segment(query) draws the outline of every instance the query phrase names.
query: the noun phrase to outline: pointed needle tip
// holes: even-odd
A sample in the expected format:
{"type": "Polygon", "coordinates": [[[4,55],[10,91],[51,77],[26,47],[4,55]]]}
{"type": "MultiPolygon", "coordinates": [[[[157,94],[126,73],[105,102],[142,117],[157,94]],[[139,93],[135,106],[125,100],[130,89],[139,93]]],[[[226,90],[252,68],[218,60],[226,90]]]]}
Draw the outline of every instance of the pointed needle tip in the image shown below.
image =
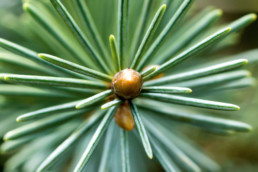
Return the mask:
{"type": "Polygon", "coordinates": [[[250,14],[252,15],[252,19],[255,20],[257,19],[257,14],[253,13],[254,14],[250,14]]]}
{"type": "Polygon", "coordinates": [[[239,106],[236,106],[235,108],[238,112],[241,108],[239,106]]]}
{"type": "Polygon", "coordinates": [[[5,142],[10,140],[9,137],[9,132],[5,134],[3,138],[4,143],[5,142]]]}
{"type": "Polygon", "coordinates": [[[216,9],[215,12],[216,12],[218,16],[222,16],[223,14],[223,10],[221,9],[216,9]]]}
{"type": "Polygon", "coordinates": [[[37,55],[39,56],[37,57],[44,58],[44,54],[41,53],[37,55]]]}
{"type": "Polygon", "coordinates": [[[227,28],[227,32],[230,32],[232,29],[232,27],[228,27],[230,28],[227,28]]]}
{"type": "Polygon", "coordinates": [[[164,4],[161,6],[162,10],[165,10],[167,6],[168,5],[164,4]]]}
{"type": "Polygon", "coordinates": [[[248,70],[247,77],[252,77],[252,73],[249,71],[248,70]]]}
{"type": "Polygon", "coordinates": [[[22,119],[19,117],[17,117],[16,120],[16,122],[22,122],[22,119]]]}
{"type": "Polygon", "coordinates": [[[114,40],[115,39],[114,35],[111,34],[109,38],[111,39],[109,40],[114,40]]]}
{"type": "Polygon", "coordinates": [[[75,108],[77,109],[81,109],[82,108],[81,105],[76,105],[75,108]]]}
{"type": "Polygon", "coordinates": [[[28,3],[24,3],[23,6],[23,8],[26,12],[29,8],[29,4],[28,3]]]}
{"type": "Polygon", "coordinates": [[[149,153],[148,156],[149,159],[153,159],[153,154],[151,153],[149,153]]]}
{"type": "Polygon", "coordinates": [[[248,132],[252,132],[253,131],[253,127],[251,125],[248,129],[248,132]]]}
{"type": "Polygon", "coordinates": [[[4,81],[5,80],[8,80],[10,78],[7,76],[3,76],[4,81]]]}

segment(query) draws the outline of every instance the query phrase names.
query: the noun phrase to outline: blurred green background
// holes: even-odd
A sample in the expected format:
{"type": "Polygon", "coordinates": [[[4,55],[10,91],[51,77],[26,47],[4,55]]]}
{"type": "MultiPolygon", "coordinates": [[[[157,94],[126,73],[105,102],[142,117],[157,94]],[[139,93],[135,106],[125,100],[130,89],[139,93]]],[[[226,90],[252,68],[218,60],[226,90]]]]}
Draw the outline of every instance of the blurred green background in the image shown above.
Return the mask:
{"type": "MultiPolygon", "coordinates": [[[[258,141],[257,137],[258,133],[258,88],[257,86],[254,88],[247,88],[233,91],[231,95],[236,102],[238,102],[241,107],[239,114],[242,120],[252,125],[254,129],[253,133],[245,134],[241,134],[230,136],[215,136],[215,135],[202,132],[198,132],[193,137],[198,139],[200,144],[204,147],[209,155],[219,163],[220,163],[223,168],[223,171],[233,172],[253,172],[258,171],[258,141]]],[[[258,1],[256,0],[196,0],[196,8],[200,9],[210,5],[222,9],[224,13],[222,22],[229,22],[246,14],[251,12],[258,13],[258,1]]],[[[232,48],[229,48],[226,53],[234,53],[252,49],[258,48],[258,20],[256,22],[243,31],[242,35],[237,45],[232,48]]],[[[258,71],[257,66],[251,66],[252,70],[254,76],[258,79],[258,71]]]]}
{"type": "MultiPolygon", "coordinates": [[[[257,137],[258,133],[258,122],[257,118],[258,102],[258,86],[253,88],[248,88],[232,91],[230,95],[233,100],[241,106],[241,110],[236,114],[239,118],[241,120],[250,124],[254,127],[254,132],[247,134],[239,134],[230,136],[216,135],[197,130],[195,132],[192,128],[188,131],[190,136],[200,144],[212,158],[222,165],[223,171],[246,172],[251,172],[258,171],[258,141],[257,137]]],[[[222,9],[224,12],[222,23],[231,21],[251,12],[258,12],[258,0],[197,0],[193,8],[200,9],[209,6],[214,6],[222,9]]],[[[256,48],[258,48],[258,22],[256,22],[243,31],[242,35],[237,44],[237,45],[224,51],[223,54],[235,53],[256,48]]],[[[20,0],[0,0],[0,16],[4,13],[12,13],[18,16],[22,11],[20,0]]],[[[9,34],[8,30],[0,28],[0,36],[13,40],[16,39],[9,34]]],[[[251,66],[254,75],[258,80],[258,66],[251,66]]]]}

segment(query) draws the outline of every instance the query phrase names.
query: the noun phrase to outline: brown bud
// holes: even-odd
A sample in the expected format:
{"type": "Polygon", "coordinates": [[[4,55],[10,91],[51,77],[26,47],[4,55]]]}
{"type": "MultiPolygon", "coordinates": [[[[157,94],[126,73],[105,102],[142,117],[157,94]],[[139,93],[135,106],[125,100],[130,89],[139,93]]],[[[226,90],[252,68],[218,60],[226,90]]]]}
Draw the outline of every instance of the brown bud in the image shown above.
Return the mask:
{"type": "Polygon", "coordinates": [[[140,94],[142,87],[143,83],[142,79],[141,74],[136,71],[132,69],[124,69],[116,74],[113,79],[112,84],[112,88],[117,96],[123,99],[131,99],[136,97],[140,94]]]}
{"type": "Polygon", "coordinates": [[[120,104],[119,108],[118,108],[114,117],[117,124],[117,125],[125,130],[129,130],[130,131],[134,129],[135,125],[135,123],[130,109],[128,101],[125,101],[121,104],[120,104]]]}

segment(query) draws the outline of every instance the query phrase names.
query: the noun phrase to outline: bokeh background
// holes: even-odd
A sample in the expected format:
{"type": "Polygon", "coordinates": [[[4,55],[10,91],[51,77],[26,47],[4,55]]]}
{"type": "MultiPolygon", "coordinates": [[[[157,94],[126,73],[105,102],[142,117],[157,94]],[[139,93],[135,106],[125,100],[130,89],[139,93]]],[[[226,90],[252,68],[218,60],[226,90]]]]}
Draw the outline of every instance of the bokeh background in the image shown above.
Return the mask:
{"type": "MultiPolygon", "coordinates": [[[[204,133],[199,133],[196,137],[200,139],[198,139],[200,144],[203,145],[213,158],[222,165],[224,171],[233,172],[253,172],[258,171],[258,138],[257,140],[258,132],[258,88],[257,86],[253,88],[247,88],[234,91],[233,95],[232,95],[235,100],[239,102],[241,109],[238,114],[242,116],[242,120],[250,124],[254,127],[254,131],[248,134],[244,134],[229,136],[215,136],[210,134],[204,133]]],[[[201,8],[212,5],[219,8],[223,10],[223,22],[228,22],[233,20],[246,14],[251,12],[258,13],[258,1],[256,0],[196,0],[196,7],[201,8]]],[[[236,46],[228,49],[226,53],[233,53],[258,48],[258,20],[256,22],[244,30],[236,46]]],[[[258,78],[258,65],[254,66],[251,66],[253,74],[257,80],[258,78]]]]}
{"type": "MultiPolygon", "coordinates": [[[[252,133],[244,134],[239,134],[230,136],[220,135],[216,135],[192,129],[184,129],[192,139],[196,140],[205,150],[205,152],[218,162],[222,167],[222,171],[235,172],[253,172],[258,171],[258,113],[257,114],[258,106],[258,87],[235,90],[229,94],[233,100],[241,106],[241,110],[236,115],[241,120],[250,124],[254,127],[254,131],[252,133]]],[[[229,22],[251,12],[258,13],[258,0],[197,0],[193,7],[197,11],[208,6],[214,6],[223,10],[224,13],[221,23],[229,22]]],[[[244,30],[238,40],[237,44],[224,50],[221,53],[222,56],[232,53],[236,53],[247,50],[258,48],[258,22],[256,22],[244,30]]],[[[19,15],[22,13],[21,0],[0,0],[0,16],[2,16],[0,26],[4,26],[4,22],[12,21],[12,15],[19,15]]],[[[0,36],[12,40],[16,40],[15,34],[7,28],[0,27],[0,36]]],[[[258,80],[258,65],[254,66],[251,66],[253,74],[258,80]]]]}

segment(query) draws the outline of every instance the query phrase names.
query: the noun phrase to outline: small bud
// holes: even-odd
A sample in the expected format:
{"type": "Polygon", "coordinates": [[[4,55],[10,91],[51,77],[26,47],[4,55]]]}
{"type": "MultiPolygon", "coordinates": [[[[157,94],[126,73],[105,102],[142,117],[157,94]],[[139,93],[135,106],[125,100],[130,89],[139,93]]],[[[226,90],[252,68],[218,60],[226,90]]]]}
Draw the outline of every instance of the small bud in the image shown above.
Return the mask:
{"type": "Polygon", "coordinates": [[[117,124],[117,125],[125,130],[126,130],[130,131],[134,129],[135,125],[135,123],[130,109],[128,101],[125,101],[121,104],[120,104],[119,108],[118,108],[114,117],[117,124]]]}
{"type": "Polygon", "coordinates": [[[136,71],[132,69],[124,69],[116,74],[113,79],[112,84],[112,88],[117,96],[123,99],[131,99],[137,97],[141,92],[143,82],[141,74],[136,71]]]}

